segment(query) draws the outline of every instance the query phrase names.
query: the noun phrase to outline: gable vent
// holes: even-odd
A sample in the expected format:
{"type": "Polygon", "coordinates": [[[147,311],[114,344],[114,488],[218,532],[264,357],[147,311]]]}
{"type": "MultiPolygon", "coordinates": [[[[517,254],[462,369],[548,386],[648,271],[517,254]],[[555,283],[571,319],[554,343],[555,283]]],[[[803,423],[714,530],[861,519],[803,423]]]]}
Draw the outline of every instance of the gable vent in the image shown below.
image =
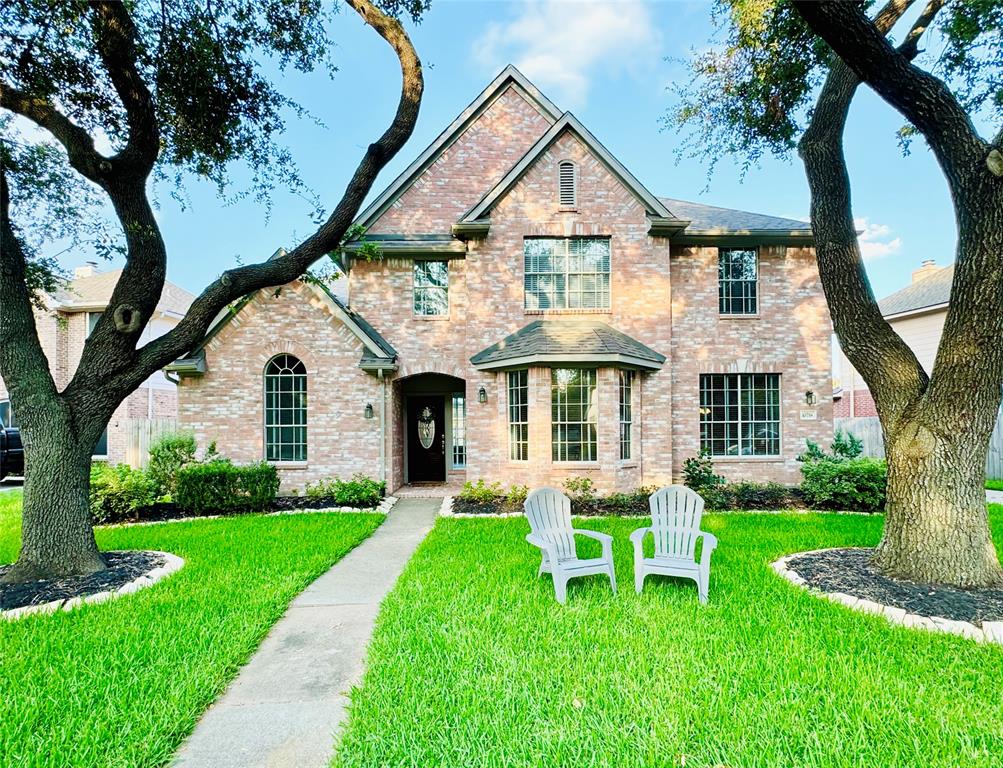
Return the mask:
{"type": "Polygon", "coordinates": [[[559,165],[559,193],[560,205],[563,207],[572,207],[576,206],[576,174],[574,162],[569,161],[562,161],[559,165]]]}

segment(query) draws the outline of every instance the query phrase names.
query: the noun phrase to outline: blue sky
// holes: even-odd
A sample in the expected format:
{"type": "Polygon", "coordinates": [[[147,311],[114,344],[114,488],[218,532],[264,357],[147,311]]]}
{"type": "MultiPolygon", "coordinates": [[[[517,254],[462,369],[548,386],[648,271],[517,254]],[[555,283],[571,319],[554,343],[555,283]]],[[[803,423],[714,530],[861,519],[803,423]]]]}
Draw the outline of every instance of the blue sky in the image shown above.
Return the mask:
{"type": "MultiPolygon", "coordinates": [[[[701,160],[674,161],[680,138],[659,123],[673,99],[669,86],[688,73],[678,60],[706,44],[713,31],[709,3],[630,0],[615,2],[435,0],[423,23],[413,30],[413,39],[425,65],[426,92],[414,137],[378,180],[373,194],[388,184],[508,63],[514,63],[561,108],[571,110],[655,194],[783,216],[808,218],[808,192],[799,161],[766,160],[741,180],[737,161],[723,159],[706,192],[706,166],[701,160]]],[[[910,272],[929,257],[944,265],[954,259],[955,226],[946,185],[933,158],[921,141],[914,142],[911,156],[903,157],[894,138],[902,119],[865,88],[855,101],[845,144],[868,271],[878,297],[907,284],[910,272]]],[[[284,88],[324,124],[290,118],[284,140],[293,151],[304,179],[330,209],[337,201],[365,146],[385,129],[396,105],[399,83],[398,63],[389,48],[348,9],[336,19],[335,77],[290,75],[284,88]]],[[[184,211],[164,194],[158,215],[169,250],[169,279],[196,293],[210,280],[236,263],[261,260],[280,246],[291,246],[311,232],[310,206],[300,198],[277,192],[270,216],[254,201],[224,206],[210,185],[195,183],[188,187],[190,203],[184,211]]]]}

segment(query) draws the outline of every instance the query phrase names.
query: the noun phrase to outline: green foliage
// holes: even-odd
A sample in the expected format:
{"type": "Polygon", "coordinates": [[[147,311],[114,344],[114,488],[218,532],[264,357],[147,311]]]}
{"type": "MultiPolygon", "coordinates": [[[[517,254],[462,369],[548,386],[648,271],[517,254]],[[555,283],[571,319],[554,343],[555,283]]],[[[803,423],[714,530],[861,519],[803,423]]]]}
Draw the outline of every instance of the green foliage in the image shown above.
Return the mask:
{"type": "Polygon", "coordinates": [[[520,508],[527,498],[529,490],[528,486],[524,485],[512,485],[506,494],[506,503],[514,507],[520,508]]]}
{"type": "Polygon", "coordinates": [[[162,434],[149,448],[149,460],[147,471],[153,481],[157,484],[160,494],[172,497],[176,490],[177,475],[180,470],[196,462],[197,443],[193,434],[188,432],[162,434]]]}
{"type": "Polygon", "coordinates": [[[308,484],[304,490],[306,497],[313,499],[332,498],[337,505],[364,508],[377,507],[385,494],[386,486],[385,482],[375,480],[360,474],[356,474],[349,480],[341,480],[337,478],[323,480],[308,484]]]}
{"type": "Polygon", "coordinates": [[[879,512],[883,510],[885,499],[887,470],[885,461],[871,458],[852,458],[854,459],[809,461],[802,464],[803,481],[801,485],[801,492],[806,502],[813,507],[828,509],[867,512],[879,512]]]}
{"type": "MultiPolygon", "coordinates": [[[[17,621],[0,621],[0,654],[3,666],[0,708],[0,765],[4,768],[111,768],[164,767],[205,710],[235,676],[294,597],[375,530],[384,517],[370,513],[328,515],[258,516],[96,529],[97,543],[102,550],[159,550],[177,554],[186,560],[180,572],[148,589],[103,604],[17,621]]],[[[19,550],[21,492],[0,493],[0,563],[13,562],[19,550]]]]}
{"type": "Polygon", "coordinates": [[[133,469],[123,463],[113,467],[103,462],[94,462],[91,467],[90,484],[90,506],[93,523],[112,523],[134,518],[137,509],[151,505],[156,499],[158,485],[147,473],[140,469],[133,469]]]}
{"type": "Polygon", "coordinates": [[[563,486],[573,503],[586,504],[595,500],[596,496],[596,490],[595,485],[592,479],[587,477],[574,477],[565,479],[563,486]]]}
{"type": "Polygon", "coordinates": [[[704,448],[697,457],[690,457],[685,460],[683,466],[683,479],[686,486],[698,492],[725,483],[725,478],[714,473],[713,461],[708,451],[704,448]]]}
{"type": "Polygon", "coordinates": [[[730,483],[724,483],[707,486],[698,491],[704,499],[706,508],[714,510],[762,510],[771,511],[791,509],[803,506],[797,489],[773,482],[761,483],[745,481],[730,483]]]}
{"type": "Polygon", "coordinates": [[[814,441],[806,440],[806,450],[797,457],[797,461],[804,463],[815,461],[838,461],[856,458],[862,454],[863,448],[862,441],[849,432],[838,429],[830,446],[830,453],[828,454],[814,441]]]}
{"type": "Polygon", "coordinates": [[[275,499],[280,484],[275,467],[264,462],[247,465],[236,465],[227,460],[217,459],[209,462],[193,464],[183,468],[177,473],[175,501],[181,508],[195,515],[266,510],[275,499]]]}
{"type": "Polygon", "coordinates": [[[463,488],[456,496],[458,500],[475,503],[489,503],[499,500],[504,494],[503,489],[500,483],[496,482],[488,484],[482,479],[478,479],[475,483],[469,481],[465,482],[463,488]]]}

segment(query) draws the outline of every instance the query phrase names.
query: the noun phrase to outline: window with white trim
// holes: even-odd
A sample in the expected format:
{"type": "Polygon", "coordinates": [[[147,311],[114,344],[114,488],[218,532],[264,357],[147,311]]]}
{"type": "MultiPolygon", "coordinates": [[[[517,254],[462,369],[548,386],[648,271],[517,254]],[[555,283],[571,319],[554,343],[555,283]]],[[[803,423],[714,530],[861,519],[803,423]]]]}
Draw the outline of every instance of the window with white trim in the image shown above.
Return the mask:
{"type": "Polygon", "coordinates": [[[508,408],[509,442],[509,458],[513,461],[528,461],[528,370],[508,371],[507,378],[508,408]]]}
{"type": "Polygon", "coordinates": [[[619,426],[620,460],[628,460],[632,458],[632,400],[633,384],[635,372],[628,370],[619,370],[619,426]]]}
{"type": "Polygon", "coordinates": [[[452,469],[466,468],[466,436],[465,423],[466,417],[465,396],[460,394],[453,394],[452,399],[451,425],[452,441],[452,469]]]}
{"type": "Polygon", "coordinates": [[[267,363],[264,373],[265,395],[264,419],[265,439],[265,460],[272,462],[303,462],[307,460],[307,371],[301,360],[290,354],[279,354],[267,363]]]}
{"type": "Polygon", "coordinates": [[[552,460],[564,462],[589,462],[597,460],[597,409],[596,392],[597,372],[592,369],[552,369],[552,460]]]}
{"type": "Polygon", "coordinates": [[[448,291],[448,261],[415,260],[413,271],[413,310],[415,316],[447,316],[449,312],[448,291]]]}
{"type": "Polygon", "coordinates": [[[87,325],[85,338],[88,338],[94,330],[103,313],[101,312],[86,312],[86,321],[87,325]]]}
{"type": "Polygon", "coordinates": [[[572,161],[566,160],[559,163],[559,203],[561,207],[570,208],[574,208],[577,204],[577,170],[575,165],[572,161]]]}
{"type": "Polygon", "coordinates": [[[728,248],[719,248],[719,313],[723,315],[753,315],[758,313],[758,253],[756,249],[728,248]]]}
{"type": "Polygon", "coordinates": [[[605,237],[576,237],[572,238],[528,238],[524,239],[525,289],[524,307],[533,310],[558,309],[608,309],[610,305],[610,268],[611,254],[610,239],[605,237]]]}
{"type": "Polygon", "coordinates": [[[780,412],[780,374],[700,374],[700,433],[701,449],[707,451],[713,456],[779,456],[781,431],[780,412]]]}

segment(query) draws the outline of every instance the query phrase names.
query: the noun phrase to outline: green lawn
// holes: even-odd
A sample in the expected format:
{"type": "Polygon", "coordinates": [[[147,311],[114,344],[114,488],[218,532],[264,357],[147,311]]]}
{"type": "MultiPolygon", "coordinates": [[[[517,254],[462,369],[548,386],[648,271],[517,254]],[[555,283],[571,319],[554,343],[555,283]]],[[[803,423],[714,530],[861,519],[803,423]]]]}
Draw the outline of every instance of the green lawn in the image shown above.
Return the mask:
{"type": "MultiPolygon", "coordinates": [[[[353,696],[352,711],[335,764],[339,768],[383,766],[680,766],[729,766],[951,767],[1003,765],[1003,649],[956,637],[908,630],[818,599],[775,576],[767,564],[784,553],[830,546],[876,544],[882,523],[879,517],[812,515],[708,515],[704,526],[721,539],[712,570],[710,605],[699,606],[693,583],[649,579],[642,596],[633,594],[629,532],[641,523],[622,519],[582,520],[580,525],[614,534],[621,592],[614,598],[600,576],[569,587],[569,606],[557,605],[549,578],[536,579],[537,552],[524,542],[524,520],[442,519],[418,551],[380,613],[363,683],[353,696]]],[[[1003,506],[990,509],[998,545],[1003,552],[1003,506]]]]}
{"type": "MultiPolygon", "coordinates": [[[[258,516],[98,530],[101,549],[156,549],[172,552],[187,560],[182,570],[165,581],[128,597],[63,613],[0,623],[0,767],[60,766],[116,768],[163,765],[194,726],[200,714],[219,695],[297,593],[372,532],[382,520],[381,514],[258,516]]],[[[0,562],[12,562],[18,549],[20,492],[0,493],[0,562]]]]}
{"type": "Polygon", "coordinates": [[[986,484],[986,489],[992,490],[1003,491],[1003,479],[987,479],[986,484]]]}

